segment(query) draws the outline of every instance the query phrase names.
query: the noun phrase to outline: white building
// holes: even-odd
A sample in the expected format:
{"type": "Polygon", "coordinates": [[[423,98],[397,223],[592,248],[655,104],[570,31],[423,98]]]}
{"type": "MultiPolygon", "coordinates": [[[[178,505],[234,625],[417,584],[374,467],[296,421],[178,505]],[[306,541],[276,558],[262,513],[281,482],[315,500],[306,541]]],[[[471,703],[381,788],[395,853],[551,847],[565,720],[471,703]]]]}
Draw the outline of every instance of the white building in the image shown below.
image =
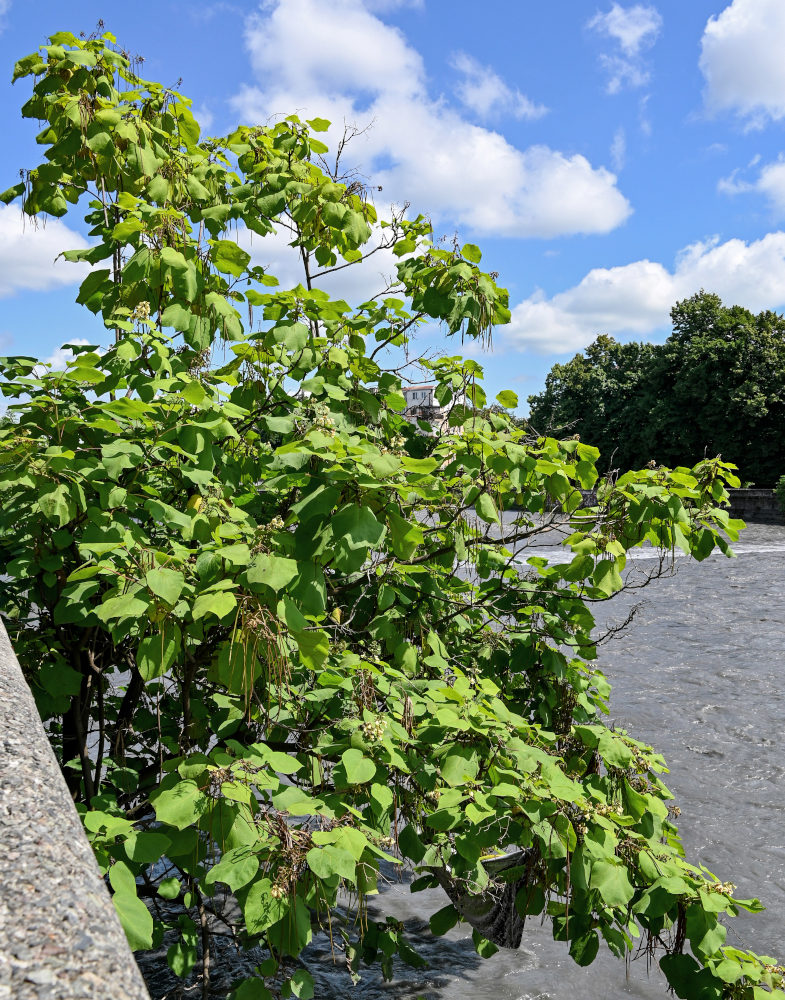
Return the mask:
{"type": "Polygon", "coordinates": [[[403,387],[402,391],[406,401],[406,408],[404,412],[408,418],[410,411],[432,408],[435,404],[433,395],[435,387],[433,383],[421,383],[403,387]]]}
{"type": "Polygon", "coordinates": [[[463,403],[463,396],[453,399],[447,407],[442,407],[434,397],[435,383],[418,383],[402,387],[402,392],[406,401],[406,407],[402,414],[410,423],[415,424],[420,420],[426,421],[432,425],[432,433],[437,434],[449,432],[461,434],[461,428],[449,428],[448,421],[450,409],[458,403],[463,403]]]}

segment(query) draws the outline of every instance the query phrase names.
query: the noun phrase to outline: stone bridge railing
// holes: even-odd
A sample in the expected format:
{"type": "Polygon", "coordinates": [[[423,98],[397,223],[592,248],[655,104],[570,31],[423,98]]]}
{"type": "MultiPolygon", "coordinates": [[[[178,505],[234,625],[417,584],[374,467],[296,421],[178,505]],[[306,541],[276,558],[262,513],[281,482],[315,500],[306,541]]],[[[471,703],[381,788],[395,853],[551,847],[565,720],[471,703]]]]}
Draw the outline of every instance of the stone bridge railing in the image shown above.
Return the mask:
{"type": "Polygon", "coordinates": [[[0,1000],[149,1000],[149,996],[119,922],[22,672],[3,626],[0,621],[0,1000]]]}
{"type": "MultiPolygon", "coordinates": [[[[729,493],[730,499],[730,513],[732,517],[755,523],[785,524],[785,515],[780,508],[773,490],[769,489],[730,489],[729,493]]],[[[589,506],[594,505],[596,501],[596,494],[594,490],[581,490],[585,502],[589,506]]]]}

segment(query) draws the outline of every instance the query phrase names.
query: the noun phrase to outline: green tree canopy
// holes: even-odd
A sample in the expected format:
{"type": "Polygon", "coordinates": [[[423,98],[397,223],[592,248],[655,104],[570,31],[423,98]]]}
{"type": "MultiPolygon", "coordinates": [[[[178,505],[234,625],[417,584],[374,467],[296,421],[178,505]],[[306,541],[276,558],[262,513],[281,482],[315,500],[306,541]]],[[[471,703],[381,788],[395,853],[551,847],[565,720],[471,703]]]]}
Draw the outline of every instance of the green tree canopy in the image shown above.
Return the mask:
{"type": "Polygon", "coordinates": [[[645,422],[653,402],[650,392],[651,368],[656,348],[652,344],[633,342],[622,344],[607,335],[600,335],[592,344],[565,364],[555,364],[547,376],[544,392],[529,397],[531,425],[540,433],[578,434],[582,440],[595,444],[600,450],[600,461],[604,467],[632,468],[640,464],[645,433],[645,422]]]}
{"type": "Polygon", "coordinates": [[[621,344],[604,335],[565,365],[555,365],[547,377],[545,391],[529,398],[532,425],[541,430],[572,430],[601,448],[601,468],[632,468],[652,461],[668,465],[691,464],[708,455],[718,455],[740,467],[742,477],[761,486],[772,486],[782,473],[781,441],[785,438],[785,318],[768,310],[756,315],[740,306],[724,307],[719,297],[702,291],[676,305],[672,311],[673,332],[663,345],[633,343],[621,344]]]}
{"type": "MultiPolygon", "coordinates": [[[[531,437],[503,412],[477,413],[487,405],[478,363],[455,356],[424,360],[451,424],[423,458],[403,417],[399,357],[384,358],[427,319],[476,340],[509,318],[506,293],[481,268],[478,247],[435,247],[425,219],[379,222],[366,193],[324,169],[321,119],[239,128],[227,137],[203,140],[185,97],[139,78],[110,35],[84,40],[64,32],[16,65],[15,78],[34,78],[24,116],[41,120],[44,160],[2,199],[23,198],[28,213],[85,211],[92,246],[65,256],[91,265],[77,298],[106,325],[110,347],[78,347],[63,371],[24,356],[1,359],[0,375],[16,421],[0,428],[2,609],[133,949],[150,949],[166,938],[171,969],[190,977],[201,953],[204,979],[211,913],[241,946],[259,945],[267,956],[251,979],[236,983],[235,998],[313,995],[313,983],[295,960],[322,929],[354,976],[375,961],[391,976],[394,960],[420,964],[415,945],[395,920],[366,914],[383,862],[416,868],[412,890],[444,884],[451,899],[430,920],[437,935],[466,915],[480,956],[493,954],[495,933],[477,912],[508,904],[520,920],[543,911],[577,963],[589,964],[602,942],[623,958],[644,938],[679,996],[751,998],[782,982],[775,962],[726,945],[722,916],[761,907],[684,857],[659,754],[604,721],[609,686],[597,666],[592,605],[621,590],[628,550],[646,543],[704,558],[740,530],[721,505],[733,470],[718,460],[676,470],[644,470],[598,486],[598,507],[584,510],[579,488],[595,485],[597,450],[584,442],[531,437]],[[397,255],[396,289],[352,306],[319,289],[321,276],[372,253],[377,237],[397,255]],[[243,227],[263,237],[278,227],[287,231],[303,265],[303,283],[283,289],[237,240],[243,227]],[[552,563],[531,554],[531,538],[558,525],[566,534],[562,558],[552,563]]],[[[508,390],[496,398],[503,408],[517,403],[508,390]]]]}

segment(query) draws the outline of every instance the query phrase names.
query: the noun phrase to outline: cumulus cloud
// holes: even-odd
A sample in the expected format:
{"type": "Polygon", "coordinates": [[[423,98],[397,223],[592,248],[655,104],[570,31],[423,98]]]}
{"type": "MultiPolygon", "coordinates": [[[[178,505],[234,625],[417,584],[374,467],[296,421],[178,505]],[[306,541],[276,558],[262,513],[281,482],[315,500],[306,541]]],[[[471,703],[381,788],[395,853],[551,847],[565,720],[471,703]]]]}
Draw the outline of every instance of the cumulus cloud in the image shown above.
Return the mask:
{"type": "Polygon", "coordinates": [[[402,8],[424,9],[424,0],[365,0],[365,5],[368,9],[379,13],[383,13],[402,8]]]}
{"type": "Polygon", "coordinates": [[[626,87],[635,88],[643,86],[650,80],[650,74],[644,62],[644,53],[654,45],[661,29],[662,19],[656,8],[646,4],[637,4],[626,8],[614,2],[607,13],[598,13],[589,21],[587,26],[610,39],[617,45],[618,51],[601,54],[600,60],[608,75],[607,91],[611,94],[617,93],[626,87]]]}
{"type": "Polygon", "coordinates": [[[704,288],[719,295],[727,304],[739,304],[756,311],[785,306],[785,232],[777,231],[749,244],[737,238],[722,243],[717,239],[693,243],[679,253],[671,270],[656,261],[642,260],[616,267],[592,269],[576,286],[548,298],[539,292],[514,307],[511,325],[500,329],[495,339],[497,346],[507,350],[531,349],[539,353],[574,352],[587,346],[599,333],[646,338],[668,326],[670,310],[676,302],[704,288]]]}
{"type": "Polygon", "coordinates": [[[86,273],[86,266],[54,260],[63,250],[84,248],[88,245],[83,237],[58,220],[51,219],[35,222],[23,218],[17,205],[0,206],[0,298],[9,296],[23,290],[41,291],[82,281],[86,273]]]}
{"type": "MultiPolygon", "coordinates": [[[[727,177],[720,179],[717,186],[718,192],[729,195],[735,195],[747,193],[755,193],[763,195],[767,200],[774,216],[778,218],[785,218],[785,156],[781,154],[778,160],[763,165],[754,179],[745,179],[745,171],[735,170],[727,177]]],[[[761,157],[757,156],[748,164],[747,171],[758,166],[761,157]]]]}
{"type": "MultiPolygon", "coordinates": [[[[365,259],[350,266],[331,271],[318,279],[318,287],[334,298],[342,298],[351,304],[358,304],[385,291],[397,275],[395,264],[399,261],[390,250],[382,248],[365,259]]],[[[306,284],[302,261],[298,250],[290,246],[292,235],[281,226],[273,233],[263,237],[241,228],[236,239],[251,255],[253,264],[264,267],[267,273],[277,277],[282,288],[291,288],[299,284],[306,284]]],[[[382,242],[385,232],[378,228],[365,250],[366,254],[382,242]]]]}
{"type": "MultiPolygon", "coordinates": [[[[74,358],[74,352],[64,345],[55,350],[55,351],[44,360],[44,364],[50,365],[54,371],[63,371],[74,358]]],[[[83,338],[72,338],[68,343],[75,346],[84,346],[92,344],[90,340],[83,338]]]]}
{"type": "Polygon", "coordinates": [[[761,126],[769,119],[777,121],[785,117],[785,62],[782,55],[785,44],[785,5],[779,0],[734,0],[720,14],[709,18],[701,42],[700,68],[706,80],[705,103],[709,112],[731,111],[746,119],[750,126],[761,126]]]}
{"type": "Polygon", "coordinates": [[[630,215],[630,204],[617,188],[615,174],[593,166],[583,155],[564,153],[541,145],[519,150],[498,132],[473,124],[445,100],[429,95],[423,60],[398,29],[381,21],[358,0],[335,0],[329,5],[313,0],[273,0],[247,22],[246,41],[258,83],[240,90],[233,105],[245,120],[263,121],[276,114],[288,114],[296,109],[303,117],[320,116],[335,122],[326,139],[334,149],[345,123],[374,124],[352,143],[346,155],[383,189],[385,201],[399,205],[409,200],[417,211],[428,212],[442,224],[466,226],[479,234],[531,237],[549,237],[574,233],[607,233],[630,215]]]}
{"type": "Polygon", "coordinates": [[[466,107],[482,118],[489,118],[507,113],[518,119],[536,120],[548,113],[548,107],[535,103],[517,89],[512,89],[489,66],[485,66],[464,52],[458,52],[451,58],[451,65],[463,76],[456,88],[457,96],[466,107]]]}

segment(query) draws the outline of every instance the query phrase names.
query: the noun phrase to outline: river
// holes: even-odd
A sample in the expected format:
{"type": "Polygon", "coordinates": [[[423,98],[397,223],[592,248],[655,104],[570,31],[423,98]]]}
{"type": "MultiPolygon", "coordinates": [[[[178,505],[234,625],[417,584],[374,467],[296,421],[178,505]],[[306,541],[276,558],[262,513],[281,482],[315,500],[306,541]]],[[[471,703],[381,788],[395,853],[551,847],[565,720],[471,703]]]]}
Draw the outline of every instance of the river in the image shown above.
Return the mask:
{"type": "MultiPolygon", "coordinates": [[[[768,909],[762,914],[733,919],[726,943],[785,958],[785,796],[785,525],[750,525],[736,544],[737,559],[714,555],[702,563],[677,558],[674,575],[601,606],[600,622],[622,621],[632,603],[644,602],[630,627],[601,648],[600,663],[612,685],[610,719],[664,754],[671,770],[666,780],[682,810],[679,824],[689,858],[737,885],[739,898],[757,895],[768,909]]],[[[414,971],[398,963],[394,982],[384,985],[375,971],[365,971],[361,982],[352,988],[344,971],[333,966],[328,944],[319,940],[308,950],[307,963],[317,982],[316,997],[411,1000],[423,995],[430,1000],[607,1000],[617,997],[666,998],[666,981],[655,965],[647,973],[645,956],[626,965],[603,951],[593,965],[583,970],[571,961],[564,945],[553,942],[548,923],[528,922],[520,950],[499,952],[487,961],[477,958],[465,925],[436,940],[427,931],[427,916],[447,901],[439,889],[412,895],[405,884],[392,884],[383,895],[384,910],[404,921],[412,942],[430,962],[429,970],[414,971]]]]}

